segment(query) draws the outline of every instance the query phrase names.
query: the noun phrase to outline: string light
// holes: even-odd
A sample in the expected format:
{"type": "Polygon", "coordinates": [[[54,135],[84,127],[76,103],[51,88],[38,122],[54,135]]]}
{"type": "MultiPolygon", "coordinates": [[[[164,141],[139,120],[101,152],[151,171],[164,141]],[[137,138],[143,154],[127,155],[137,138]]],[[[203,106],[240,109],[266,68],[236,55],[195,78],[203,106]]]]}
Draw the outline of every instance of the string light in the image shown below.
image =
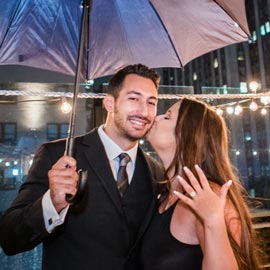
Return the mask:
{"type": "MultiPolygon", "coordinates": [[[[216,99],[214,100],[220,99],[224,100],[225,99],[255,99],[266,96],[270,96],[270,90],[262,93],[234,94],[180,94],[159,94],[158,99],[180,99],[183,97],[191,97],[201,99],[216,99]]],[[[32,96],[55,97],[62,97],[73,98],[73,92],[59,92],[45,91],[47,92],[41,91],[34,91],[28,90],[30,91],[16,90],[0,90],[0,96],[32,96]]],[[[78,93],[78,98],[87,99],[103,99],[107,93],[78,93]]]]}
{"type": "Polygon", "coordinates": [[[233,114],[234,110],[235,109],[231,106],[228,106],[226,109],[227,114],[233,114]]]}
{"type": "Polygon", "coordinates": [[[220,108],[216,108],[216,113],[219,115],[223,115],[223,110],[220,108]]]}
{"type": "Polygon", "coordinates": [[[252,92],[256,92],[257,91],[259,87],[259,83],[256,81],[252,81],[249,83],[249,87],[252,92]]]}
{"type": "Polygon", "coordinates": [[[250,104],[249,107],[251,111],[255,111],[259,108],[258,107],[257,103],[253,100],[250,104]]]}
{"type": "Polygon", "coordinates": [[[217,114],[223,115],[222,114],[222,113],[226,105],[226,111],[228,115],[232,115],[233,113],[237,116],[241,114],[243,111],[243,110],[248,108],[250,110],[254,112],[258,109],[260,108],[260,111],[261,115],[265,115],[268,114],[268,109],[266,108],[270,107],[270,97],[269,95],[260,97],[261,104],[265,104],[262,106],[258,105],[257,101],[256,103],[254,98],[253,97],[251,103],[249,99],[244,99],[239,101],[235,101],[225,104],[223,104],[215,105],[217,114]],[[247,103],[248,103],[250,102],[250,104],[244,105],[247,103]],[[269,101],[269,105],[268,103],[269,101]]]}
{"type": "Polygon", "coordinates": [[[237,115],[239,115],[243,110],[242,106],[239,104],[237,104],[234,110],[234,114],[237,115]]]}
{"type": "Polygon", "coordinates": [[[64,96],[63,101],[61,105],[61,111],[66,114],[71,112],[72,108],[71,104],[68,102],[67,101],[67,100],[64,96]]]}
{"type": "Polygon", "coordinates": [[[266,115],[268,111],[267,110],[267,109],[263,107],[261,110],[261,114],[264,115],[266,115]]]}
{"type": "MultiPolygon", "coordinates": [[[[238,105],[249,102],[252,100],[251,105],[249,109],[255,112],[260,106],[253,100],[259,99],[264,106],[261,111],[261,114],[264,115],[268,113],[268,111],[265,106],[270,106],[270,91],[266,91],[261,93],[233,94],[159,94],[158,99],[162,100],[171,99],[180,99],[184,97],[190,97],[204,100],[212,102],[221,99],[224,103],[224,100],[241,100],[239,101],[235,101],[225,104],[212,105],[216,108],[217,114],[222,115],[225,109],[231,116],[232,114],[239,115],[242,111],[238,105]],[[232,107],[228,109],[224,108],[227,106],[232,107]],[[236,108],[233,107],[236,106],[236,108]]],[[[0,96],[43,96],[47,98],[51,97],[56,98],[55,101],[66,98],[73,98],[73,92],[45,92],[33,91],[11,90],[0,90],[0,96]]],[[[106,95],[106,93],[91,93],[78,93],[78,99],[103,99],[106,95]]],[[[72,106],[67,102],[63,102],[61,108],[62,112],[67,113],[71,112],[72,106]]],[[[255,90],[257,86],[260,89],[260,84],[256,86],[255,82],[251,82],[249,88],[255,90]]],[[[245,105],[243,109],[247,108],[245,105]]],[[[18,102],[12,102],[17,104],[18,102]]],[[[6,102],[2,100],[1,102],[6,102]]]]}
{"type": "Polygon", "coordinates": [[[270,102],[270,96],[264,96],[260,98],[261,103],[265,105],[268,105],[270,102]]]}

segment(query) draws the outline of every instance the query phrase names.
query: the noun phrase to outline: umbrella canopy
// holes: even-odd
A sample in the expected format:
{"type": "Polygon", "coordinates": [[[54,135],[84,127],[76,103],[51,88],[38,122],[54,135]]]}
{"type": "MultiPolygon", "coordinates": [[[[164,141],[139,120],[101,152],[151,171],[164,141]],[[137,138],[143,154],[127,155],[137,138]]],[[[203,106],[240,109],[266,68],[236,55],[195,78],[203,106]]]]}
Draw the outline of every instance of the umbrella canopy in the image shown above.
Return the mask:
{"type": "MultiPolygon", "coordinates": [[[[115,73],[119,69],[128,64],[143,63],[153,68],[164,67],[182,67],[191,60],[210,51],[232,44],[248,40],[249,32],[246,17],[244,0],[221,0],[217,1],[205,0],[136,0],[132,1],[122,0],[92,0],[90,10],[86,68],[83,72],[85,79],[91,79],[115,73]]],[[[14,64],[29,66],[74,75],[76,70],[76,61],[82,10],[80,6],[81,0],[0,0],[0,65],[14,64]]]]}

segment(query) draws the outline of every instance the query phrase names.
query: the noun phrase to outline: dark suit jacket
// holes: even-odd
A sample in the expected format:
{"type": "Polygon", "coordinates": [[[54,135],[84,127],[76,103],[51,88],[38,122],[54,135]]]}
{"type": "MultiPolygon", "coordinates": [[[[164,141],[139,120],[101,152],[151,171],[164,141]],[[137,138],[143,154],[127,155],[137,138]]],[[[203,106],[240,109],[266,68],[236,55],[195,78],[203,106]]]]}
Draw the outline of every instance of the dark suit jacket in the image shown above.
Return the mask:
{"type": "Polygon", "coordinates": [[[128,228],[120,198],[103,146],[96,130],[75,139],[75,157],[77,161],[77,169],[88,170],[88,186],[83,198],[79,203],[71,206],[66,217],[64,224],[58,227],[50,235],[46,230],[44,223],[41,202],[43,194],[48,190],[48,181],[47,174],[52,165],[64,154],[65,140],[43,144],[37,152],[27,180],[22,186],[16,199],[0,220],[0,242],[6,254],[11,255],[28,250],[43,242],[43,269],[88,269],[99,270],[108,269],[113,270],[130,269],[138,269],[136,265],[136,247],[152,216],[155,204],[155,196],[154,183],[163,176],[163,172],[154,160],[150,158],[139,148],[138,154],[144,162],[145,170],[148,174],[152,189],[150,196],[152,202],[147,208],[146,214],[138,233],[136,242],[130,247],[128,228]]]}

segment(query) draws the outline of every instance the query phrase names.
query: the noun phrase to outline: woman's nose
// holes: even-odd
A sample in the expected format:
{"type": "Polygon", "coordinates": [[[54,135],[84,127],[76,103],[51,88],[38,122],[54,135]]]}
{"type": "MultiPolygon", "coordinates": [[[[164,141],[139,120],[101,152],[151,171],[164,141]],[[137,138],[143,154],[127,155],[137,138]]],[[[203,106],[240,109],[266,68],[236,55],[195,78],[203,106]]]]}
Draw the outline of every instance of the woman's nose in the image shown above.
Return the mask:
{"type": "Polygon", "coordinates": [[[163,116],[165,115],[157,115],[155,119],[155,122],[158,122],[162,117],[163,116]]]}

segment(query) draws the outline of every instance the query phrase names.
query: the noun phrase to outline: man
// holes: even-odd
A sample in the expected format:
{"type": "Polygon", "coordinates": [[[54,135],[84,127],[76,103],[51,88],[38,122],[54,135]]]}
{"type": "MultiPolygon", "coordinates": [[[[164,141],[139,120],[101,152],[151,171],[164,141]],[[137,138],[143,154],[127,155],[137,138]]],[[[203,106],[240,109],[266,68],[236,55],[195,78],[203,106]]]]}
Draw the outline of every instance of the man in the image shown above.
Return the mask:
{"type": "Polygon", "coordinates": [[[22,186],[17,197],[0,221],[0,242],[5,252],[10,255],[31,249],[42,242],[43,246],[43,269],[81,269],[105,270],[137,269],[136,262],[136,249],[141,236],[147,227],[153,211],[155,199],[154,183],[163,175],[163,170],[138,147],[138,139],[142,138],[152,126],[156,114],[159,76],[152,70],[143,65],[139,64],[126,67],[115,74],[110,81],[107,95],[104,99],[104,106],[108,113],[105,124],[83,136],[76,138],[75,145],[76,152],[74,158],[63,155],[65,144],[65,140],[43,144],[36,155],[27,180],[22,186]],[[81,200],[73,205],[67,205],[66,194],[75,195],[78,178],[77,169],[88,170],[88,179],[87,188],[81,200]],[[126,189],[118,188],[118,172],[123,165],[119,159],[119,155],[123,152],[128,154],[126,169],[128,178],[125,183],[126,189]]]}

